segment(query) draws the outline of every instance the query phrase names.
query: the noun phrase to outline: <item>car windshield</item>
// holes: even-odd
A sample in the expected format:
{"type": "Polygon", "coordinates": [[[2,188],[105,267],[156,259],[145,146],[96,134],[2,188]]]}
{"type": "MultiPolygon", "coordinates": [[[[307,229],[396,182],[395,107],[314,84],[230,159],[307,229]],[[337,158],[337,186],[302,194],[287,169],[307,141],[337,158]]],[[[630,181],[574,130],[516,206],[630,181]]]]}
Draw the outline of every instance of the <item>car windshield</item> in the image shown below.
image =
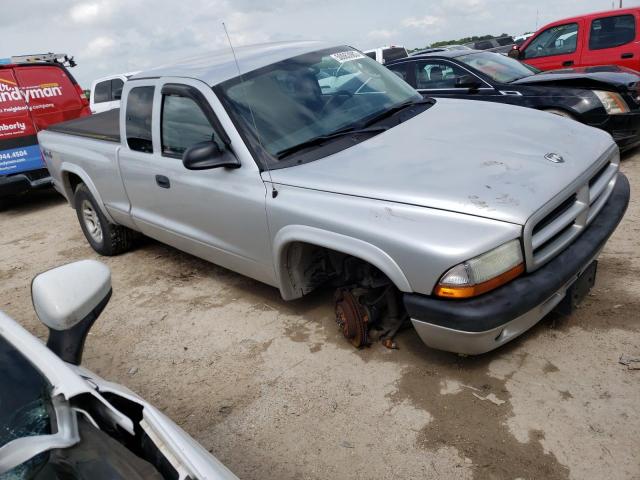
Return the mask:
{"type": "Polygon", "coordinates": [[[458,60],[490,77],[494,80],[501,83],[509,83],[527,77],[534,75],[539,71],[514,59],[497,53],[489,52],[481,52],[457,57],[458,60]]]}
{"type": "MultiPolygon", "coordinates": [[[[20,438],[32,436],[47,435],[51,433],[50,400],[50,392],[51,386],[46,379],[21,353],[4,339],[0,336],[0,448],[12,441],[20,438]]],[[[44,455],[38,455],[14,469],[0,476],[1,480],[30,478],[30,474],[46,459],[44,455]]]]}
{"type": "Polygon", "coordinates": [[[345,128],[356,128],[365,124],[367,120],[402,104],[420,101],[422,96],[391,71],[362,53],[349,47],[339,47],[312,52],[279,62],[224,82],[216,87],[228,110],[242,131],[254,138],[271,157],[277,157],[278,153],[309,141],[317,137],[329,135],[345,128]]]}

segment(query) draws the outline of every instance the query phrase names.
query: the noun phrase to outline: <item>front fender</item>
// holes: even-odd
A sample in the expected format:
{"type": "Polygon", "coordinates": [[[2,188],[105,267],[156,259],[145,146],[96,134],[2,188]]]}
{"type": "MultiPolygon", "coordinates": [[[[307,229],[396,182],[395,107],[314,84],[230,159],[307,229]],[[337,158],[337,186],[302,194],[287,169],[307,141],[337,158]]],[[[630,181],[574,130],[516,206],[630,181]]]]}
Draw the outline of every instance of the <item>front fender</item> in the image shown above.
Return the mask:
{"type": "Polygon", "coordinates": [[[305,225],[288,225],[279,230],[274,239],[273,248],[278,282],[283,299],[288,300],[300,297],[300,293],[295,291],[287,275],[286,255],[287,247],[296,242],[302,242],[330,249],[356,257],[369,263],[377,268],[387,276],[401,292],[412,292],[411,287],[405,275],[395,261],[385,252],[376,246],[355,238],[329,231],[305,225]]]}

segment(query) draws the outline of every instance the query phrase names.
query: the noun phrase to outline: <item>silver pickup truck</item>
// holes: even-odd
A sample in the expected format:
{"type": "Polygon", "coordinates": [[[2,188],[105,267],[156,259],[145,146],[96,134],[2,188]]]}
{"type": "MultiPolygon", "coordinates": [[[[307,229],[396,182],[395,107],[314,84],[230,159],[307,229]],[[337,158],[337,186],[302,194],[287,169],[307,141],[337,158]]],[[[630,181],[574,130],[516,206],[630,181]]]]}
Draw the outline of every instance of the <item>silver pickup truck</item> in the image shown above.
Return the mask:
{"type": "Polygon", "coordinates": [[[319,287],[335,289],[336,320],[351,343],[359,347],[379,339],[390,347],[398,330],[411,322],[424,342],[431,347],[472,355],[490,351],[526,331],[555,307],[571,310],[594,283],[597,256],[625,213],[630,193],[628,179],[619,172],[619,152],[609,134],[561,117],[522,108],[479,102],[425,99],[394,74],[352,47],[310,42],[265,44],[222,51],[138,74],[124,85],[122,109],[62,124],[40,133],[39,142],[56,187],[75,209],[88,242],[101,255],[114,255],[129,250],[138,232],[280,289],[283,300],[297,299],[319,287]]]}

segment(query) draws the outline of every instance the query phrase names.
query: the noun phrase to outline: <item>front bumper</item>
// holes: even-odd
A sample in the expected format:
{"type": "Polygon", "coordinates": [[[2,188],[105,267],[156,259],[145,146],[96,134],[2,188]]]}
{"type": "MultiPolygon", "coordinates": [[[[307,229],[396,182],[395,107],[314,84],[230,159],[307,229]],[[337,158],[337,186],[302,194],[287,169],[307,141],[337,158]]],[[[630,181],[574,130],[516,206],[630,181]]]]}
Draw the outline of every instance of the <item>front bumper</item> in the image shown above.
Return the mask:
{"type": "Polygon", "coordinates": [[[611,134],[621,151],[625,151],[640,145],[640,113],[631,112],[630,113],[615,115],[609,115],[603,125],[596,125],[611,134]]]}
{"type": "Polygon", "coordinates": [[[48,187],[52,185],[52,179],[49,173],[46,169],[41,169],[7,176],[0,176],[0,197],[22,194],[31,190],[48,187]]]}
{"type": "Polygon", "coordinates": [[[627,178],[620,172],[613,192],[604,207],[588,228],[568,247],[547,264],[534,272],[521,277],[493,291],[475,298],[466,300],[449,300],[417,294],[404,294],[404,304],[414,326],[424,343],[433,348],[465,354],[480,354],[495,349],[526,331],[548,314],[564,297],[568,288],[598,255],[624,215],[629,202],[630,188],[627,178]]]}

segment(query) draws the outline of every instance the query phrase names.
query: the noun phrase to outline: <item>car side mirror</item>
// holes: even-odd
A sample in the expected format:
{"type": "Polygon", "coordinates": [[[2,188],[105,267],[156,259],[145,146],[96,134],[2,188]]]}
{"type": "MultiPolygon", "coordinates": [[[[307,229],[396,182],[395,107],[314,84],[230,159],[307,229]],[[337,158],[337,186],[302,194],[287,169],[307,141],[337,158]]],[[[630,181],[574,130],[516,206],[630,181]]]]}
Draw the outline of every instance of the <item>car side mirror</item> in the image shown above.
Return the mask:
{"type": "Polygon", "coordinates": [[[482,84],[476,77],[472,75],[464,75],[457,78],[455,84],[456,88],[466,88],[470,90],[477,90],[482,84]]]}
{"type": "Polygon", "coordinates": [[[203,170],[223,167],[228,168],[240,168],[240,162],[229,151],[221,149],[215,141],[211,140],[198,143],[187,149],[184,153],[182,159],[184,167],[189,170],[203,170]]]}
{"type": "Polygon", "coordinates": [[[81,363],[85,340],[92,326],[107,305],[112,293],[110,269],[105,265],[95,260],[83,260],[52,269],[36,276],[32,282],[32,300],[37,317],[49,328],[47,347],[66,362],[76,365],[81,363]]]}
{"type": "Polygon", "coordinates": [[[516,46],[514,46],[508,53],[509,58],[520,59],[521,55],[521,53],[520,49],[516,46]]]}

